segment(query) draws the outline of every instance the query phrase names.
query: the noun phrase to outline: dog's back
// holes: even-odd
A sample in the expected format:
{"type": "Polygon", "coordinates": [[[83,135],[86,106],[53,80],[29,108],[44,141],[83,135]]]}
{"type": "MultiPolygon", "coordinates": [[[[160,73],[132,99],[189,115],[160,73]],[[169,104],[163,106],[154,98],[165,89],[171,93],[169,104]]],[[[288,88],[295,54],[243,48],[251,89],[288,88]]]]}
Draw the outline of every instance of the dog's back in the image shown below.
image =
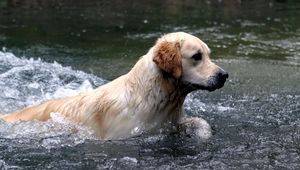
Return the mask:
{"type": "Polygon", "coordinates": [[[50,113],[57,112],[66,117],[88,126],[95,130],[97,135],[104,139],[109,139],[130,136],[136,129],[142,131],[157,127],[165,122],[178,123],[182,115],[182,110],[184,99],[189,92],[199,89],[212,91],[222,87],[228,77],[227,73],[219,67],[209,60],[210,51],[207,45],[198,38],[182,32],[168,34],[161,38],[156,42],[155,46],[150,49],[147,54],[141,57],[130,72],[92,91],[75,96],[49,101],[45,103],[24,109],[2,117],[6,121],[12,122],[20,120],[25,121],[36,119],[44,121],[50,118],[50,113]]]}

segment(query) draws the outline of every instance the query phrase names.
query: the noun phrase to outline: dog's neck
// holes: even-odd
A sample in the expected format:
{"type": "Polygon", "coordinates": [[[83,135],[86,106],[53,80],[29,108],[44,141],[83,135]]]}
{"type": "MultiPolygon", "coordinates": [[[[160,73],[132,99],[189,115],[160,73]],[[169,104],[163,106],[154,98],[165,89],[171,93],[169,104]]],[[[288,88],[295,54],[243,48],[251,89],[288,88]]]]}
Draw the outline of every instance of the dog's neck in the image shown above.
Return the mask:
{"type": "MultiPolygon", "coordinates": [[[[153,103],[148,103],[146,104],[153,107],[148,108],[155,114],[164,114],[167,117],[173,121],[177,121],[181,114],[182,110],[183,103],[186,96],[187,95],[181,91],[179,80],[175,79],[166,73],[161,70],[153,61],[153,56],[151,49],[147,54],[142,57],[141,58],[127,75],[126,77],[130,87],[130,84],[135,83],[133,91],[136,95],[140,95],[143,94],[144,96],[135,96],[138,98],[142,98],[142,102],[146,102],[153,101],[153,103]]],[[[152,116],[158,116],[154,115],[152,116]]]]}
{"type": "Polygon", "coordinates": [[[151,85],[151,89],[154,90],[160,89],[162,93],[159,94],[164,95],[164,97],[171,97],[175,95],[181,97],[186,98],[184,97],[188,94],[183,91],[181,82],[173,77],[172,75],[160,69],[153,61],[153,51],[151,48],[148,53],[140,58],[139,60],[128,74],[128,78],[132,81],[140,82],[139,87],[144,88],[142,89],[149,88],[150,88],[151,85]],[[149,86],[150,87],[145,87],[145,86],[149,86]]]}

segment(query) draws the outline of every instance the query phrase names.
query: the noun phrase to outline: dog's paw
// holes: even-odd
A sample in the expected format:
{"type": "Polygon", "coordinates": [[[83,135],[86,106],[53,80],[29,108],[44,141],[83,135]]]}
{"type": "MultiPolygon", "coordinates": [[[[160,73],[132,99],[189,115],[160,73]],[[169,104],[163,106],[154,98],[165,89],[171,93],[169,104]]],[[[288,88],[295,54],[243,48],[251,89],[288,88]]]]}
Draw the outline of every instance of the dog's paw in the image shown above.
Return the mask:
{"type": "Polygon", "coordinates": [[[189,118],[185,118],[180,121],[178,125],[178,128],[179,134],[185,136],[193,138],[198,138],[202,140],[206,140],[210,138],[212,135],[212,131],[210,125],[204,119],[196,117],[191,117],[189,118]]]}

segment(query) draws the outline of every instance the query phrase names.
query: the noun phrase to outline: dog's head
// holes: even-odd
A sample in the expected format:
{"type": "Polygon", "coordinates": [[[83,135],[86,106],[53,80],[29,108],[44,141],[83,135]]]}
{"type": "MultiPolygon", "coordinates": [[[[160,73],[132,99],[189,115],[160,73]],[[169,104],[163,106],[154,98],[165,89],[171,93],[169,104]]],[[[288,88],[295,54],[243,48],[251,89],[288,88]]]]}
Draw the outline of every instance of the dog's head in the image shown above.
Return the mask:
{"type": "Polygon", "coordinates": [[[180,83],[191,91],[199,89],[213,91],[219,88],[223,87],[225,82],[228,77],[228,73],[218,66],[212,62],[209,57],[210,53],[210,50],[206,44],[198,38],[189,34],[182,32],[178,32],[176,33],[172,33],[165,35],[159,39],[154,47],[154,55],[153,60],[161,70],[169,75],[173,78],[178,80],[180,83]]]}

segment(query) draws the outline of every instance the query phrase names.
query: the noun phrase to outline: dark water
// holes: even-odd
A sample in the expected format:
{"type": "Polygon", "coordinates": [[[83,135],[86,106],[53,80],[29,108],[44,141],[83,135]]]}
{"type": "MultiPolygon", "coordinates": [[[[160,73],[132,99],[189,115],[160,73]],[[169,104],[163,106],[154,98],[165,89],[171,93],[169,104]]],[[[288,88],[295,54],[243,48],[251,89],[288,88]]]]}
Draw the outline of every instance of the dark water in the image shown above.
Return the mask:
{"type": "Polygon", "coordinates": [[[46,122],[27,122],[11,124],[0,122],[0,169],[300,169],[300,9],[300,2],[291,0],[263,1],[216,0],[162,1],[64,1],[44,1],[8,0],[0,2],[0,47],[5,47],[0,54],[0,112],[5,113],[49,99],[76,94],[82,91],[96,87],[127,72],[141,55],[145,54],[159,36],[167,32],[182,31],[191,33],[199,37],[208,44],[212,51],[212,59],[230,73],[230,79],[223,89],[211,93],[199,91],[189,95],[185,103],[185,109],[188,115],[205,118],[214,129],[214,136],[206,142],[174,134],[147,134],[126,140],[114,141],[101,141],[94,137],[90,130],[68,121],[54,114],[53,119],[46,122]]]}

